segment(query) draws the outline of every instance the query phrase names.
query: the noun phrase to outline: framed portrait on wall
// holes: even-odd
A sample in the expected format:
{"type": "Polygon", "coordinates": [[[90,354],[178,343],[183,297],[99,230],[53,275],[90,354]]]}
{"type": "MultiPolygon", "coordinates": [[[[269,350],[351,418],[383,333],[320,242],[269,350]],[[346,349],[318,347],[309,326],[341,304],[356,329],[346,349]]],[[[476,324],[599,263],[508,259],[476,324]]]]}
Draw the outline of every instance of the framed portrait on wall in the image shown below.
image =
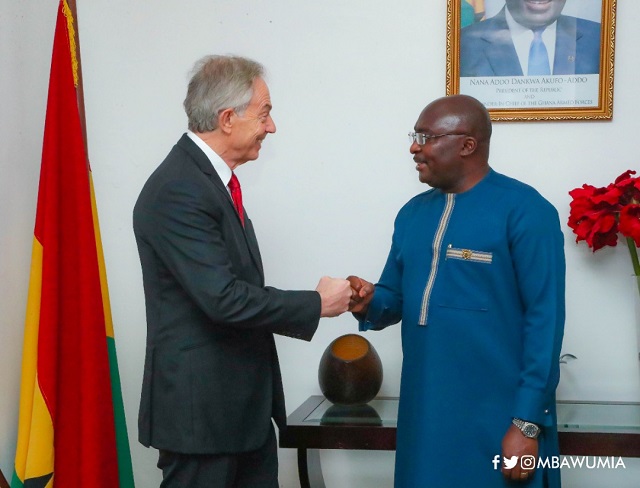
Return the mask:
{"type": "Polygon", "coordinates": [[[611,120],[613,113],[613,91],[616,0],[447,0],[447,19],[446,86],[447,94],[468,94],[480,100],[489,110],[492,120],[611,120]]]}

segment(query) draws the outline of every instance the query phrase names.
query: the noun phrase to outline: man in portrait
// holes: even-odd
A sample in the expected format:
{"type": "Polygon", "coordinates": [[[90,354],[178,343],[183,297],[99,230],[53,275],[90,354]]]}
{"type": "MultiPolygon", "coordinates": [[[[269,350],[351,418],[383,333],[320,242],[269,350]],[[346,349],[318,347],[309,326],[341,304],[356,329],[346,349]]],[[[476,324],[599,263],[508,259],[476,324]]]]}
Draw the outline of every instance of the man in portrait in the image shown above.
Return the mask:
{"type": "Polygon", "coordinates": [[[505,5],[496,15],[483,21],[472,24],[461,29],[460,44],[460,77],[501,76],[525,76],[587,74],[598,74],[600,70],[600,23],[562,14],[566,0],[506,0],[505,5]]]}

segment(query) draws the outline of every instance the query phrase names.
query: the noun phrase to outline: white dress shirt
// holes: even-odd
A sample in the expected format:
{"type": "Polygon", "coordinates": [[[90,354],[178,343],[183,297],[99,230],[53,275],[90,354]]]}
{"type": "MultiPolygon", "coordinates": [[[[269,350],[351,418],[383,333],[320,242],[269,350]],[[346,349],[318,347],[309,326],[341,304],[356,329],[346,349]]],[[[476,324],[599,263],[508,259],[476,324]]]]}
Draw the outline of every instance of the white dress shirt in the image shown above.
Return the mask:
{"type": "MultiPolygon", "coordinates": [[[[528,73],[529,51],[534,35],[532,30],[523,26],[515,21],[508,8],[505,8],[506,19],[510,32],[522,70],[525,75],[528,73]]],[[[542,34],[542,39],[547,50],[550,66],[550,73],[553,73],[553,68],[555,52],[556,30],[557,22],[555,22],[546,27],[542,34]]]]}
{"type": "Polygon", "coordinates": [[[214,169],[220,178],[226,188],[228,193],[231,194],[228,185],[232,175],[232,171],[220,156],[214,151],[198,136],[192,131],[188,130],[186,134],[205,154],[211,162],[214,169]]]}

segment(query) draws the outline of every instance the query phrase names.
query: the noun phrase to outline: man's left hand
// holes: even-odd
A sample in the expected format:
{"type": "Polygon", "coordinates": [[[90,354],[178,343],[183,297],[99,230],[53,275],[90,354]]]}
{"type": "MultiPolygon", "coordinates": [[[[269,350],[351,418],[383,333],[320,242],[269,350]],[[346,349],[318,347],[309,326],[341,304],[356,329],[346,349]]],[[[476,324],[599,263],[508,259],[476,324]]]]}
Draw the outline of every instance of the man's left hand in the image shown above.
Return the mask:
{"type": "Polygon", "coordinates": [[[504,477],[509,480],[524,482],[528,481],[534,476],[535,470],[538,460],[538,439],[527,438],[515,425],[511,425],[507,431],[502,441],[502,453],[503,459],[514,460],[514,456],[517,456],[517,460],[511,469],[507,469],[503,460],[502,471],[504,477]]]}

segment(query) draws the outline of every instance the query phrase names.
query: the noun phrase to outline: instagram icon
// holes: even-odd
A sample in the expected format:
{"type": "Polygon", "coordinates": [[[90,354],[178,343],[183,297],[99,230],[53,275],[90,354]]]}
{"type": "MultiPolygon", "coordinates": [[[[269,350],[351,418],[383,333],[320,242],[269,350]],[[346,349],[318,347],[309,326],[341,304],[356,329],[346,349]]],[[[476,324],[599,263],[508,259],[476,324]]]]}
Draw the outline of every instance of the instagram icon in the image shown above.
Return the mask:
{"type": "Polygon", "coordinates": [[[522,470],[531,470],[535,469],[536,465],[536,457],[532,455],[523,455],[520,459],[520,465],[522,470]]]}

